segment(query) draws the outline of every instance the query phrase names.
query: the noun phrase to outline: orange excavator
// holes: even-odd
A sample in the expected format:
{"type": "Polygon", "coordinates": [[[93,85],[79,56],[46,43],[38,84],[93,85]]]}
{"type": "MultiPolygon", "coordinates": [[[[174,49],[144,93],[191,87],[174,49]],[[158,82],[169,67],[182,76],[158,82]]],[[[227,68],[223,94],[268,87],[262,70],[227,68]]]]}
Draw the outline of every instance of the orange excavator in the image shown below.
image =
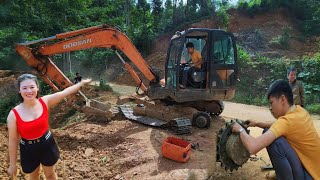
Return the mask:
{"type": "MultiPolygon", "coordinates": [[[[16,44],[16,50],[30,66],[36,70],[45,82],[49,85],[56,91],[63,89],[73,84],[53,62],[50,57],[57,54],[93,48],[111,48],[119,57],[137,85],[150,100],[158,100],[166,106],[169,104],[178,107],[189,107],[193,109],[192,124],[201,127],[208,127],[210,124],[210,115],[219,115],[223,110],[223,105],[222,100],[230,99],[234,96],[236,83],[238,79],[237,51],[234,36],[230,33],[218,29],[192,28],[181,32],[177,32],[171,39],[167,54],[165,66],[165,77],[161,81],[157,74],[147,63],[127,36],[118,29],[107,25],[101,25],[60,34],[50,37],[24,43],[16,44]],[[192,42],[194,46],[201,54],[204,60],[201,69],[188,75],[188,81],[186,87],[182,89],[179,85],[183,77],[185,71],[189,69],[189,64],[185,63],[190,57],[185,47],[187,42],[192,42]],[[122,58],[118,51],[123,52],[127,57],[146,78],[148,82],[143,82],[132,66],[122,58]]],[[[73,103],[73,97],[68,100],[69,104],[86,114],[108,118],[112,116],[111,106],[107,104],[87,98],[83,93],[79,92],[86,102],[86,105],[82,106],[73,103]]],[[[138,106],[144,109],[144,115],[149,116],[147,107],[153,107],[147,103],[146,106],[138,106]]],[[[162,119],[166,119],[165,114],[171,114],[162,112],[162,119]]],[[[156,110],[160,113],[161,108],[156,110]]]]}

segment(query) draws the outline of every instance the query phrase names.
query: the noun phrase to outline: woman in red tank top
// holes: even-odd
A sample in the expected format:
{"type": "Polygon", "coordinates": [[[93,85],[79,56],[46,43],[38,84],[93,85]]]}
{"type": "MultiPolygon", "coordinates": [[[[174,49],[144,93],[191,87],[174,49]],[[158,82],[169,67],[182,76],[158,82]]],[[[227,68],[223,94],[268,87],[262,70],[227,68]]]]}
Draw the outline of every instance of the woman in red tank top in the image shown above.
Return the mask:
{"type": "Polygon", "coordinates": [[[59,151],[49,129],[48,120],[49,115],[47,110],[65,98],[65,97],[78,91],[82,85],[89,83],[92,79],[87,79],[67,88],[62,91],[39,98],[39,84],[35,75],[28,74],[24,74],[17,78],[17,83],[19,92],[19,96],[22,102],[13,109],[9,114],[7,120],[9,136],[9,156],[10,160],[9,164],[8,173],[12,177],[17,171],[17,153],[19,141],[20,138],[20,147],[21,165],[24,172],[29,174],[30,179],[38,179],[40,172],[40,165],[42,165],[46,179],[58,179],[54,170],[54,165],[59,158],[59,151]]]}

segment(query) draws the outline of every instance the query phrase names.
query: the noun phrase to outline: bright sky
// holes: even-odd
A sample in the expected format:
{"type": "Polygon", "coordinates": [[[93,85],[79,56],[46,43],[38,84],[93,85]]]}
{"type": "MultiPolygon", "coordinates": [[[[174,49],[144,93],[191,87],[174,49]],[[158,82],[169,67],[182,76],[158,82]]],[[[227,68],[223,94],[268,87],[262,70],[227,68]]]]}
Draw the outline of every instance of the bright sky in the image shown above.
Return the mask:
{"type": "Polygon", "coordinates": [[[233,4],[238,4],[236,3],[240,0],[231,0],[230,3],[233,4]]]}

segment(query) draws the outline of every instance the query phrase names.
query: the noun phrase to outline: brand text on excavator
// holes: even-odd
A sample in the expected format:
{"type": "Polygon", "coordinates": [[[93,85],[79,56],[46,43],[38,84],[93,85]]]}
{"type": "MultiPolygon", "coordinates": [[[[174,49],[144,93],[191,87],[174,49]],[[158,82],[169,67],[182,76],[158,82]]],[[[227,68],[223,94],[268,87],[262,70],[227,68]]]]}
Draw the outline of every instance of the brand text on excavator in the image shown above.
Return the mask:
{"type": "Polygon", "coordinates": [[[92,42],[91,38],[89,39],[83,40],[75,42],[73,42],[63,45],[63,49],[66,49],[81,45],[91,43],[92,42]]]}

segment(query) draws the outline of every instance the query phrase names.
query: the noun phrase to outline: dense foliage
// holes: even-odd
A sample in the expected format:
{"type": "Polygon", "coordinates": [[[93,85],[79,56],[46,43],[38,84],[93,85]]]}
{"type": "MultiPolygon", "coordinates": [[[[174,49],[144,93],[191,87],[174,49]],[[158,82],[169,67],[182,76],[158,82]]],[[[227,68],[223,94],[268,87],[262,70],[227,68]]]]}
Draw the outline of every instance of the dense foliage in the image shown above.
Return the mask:
{"type": "Polygon", "coordinates": [[[306,100],[306,107],[310,112],[315,113],[320,113],[320,84],[319,86],[320,78],[320,74],[319,70],[320,64],[320,54],[318,53],[311,57],[307,57],[307,56],[302,59],[294,60],[287,61],[283,59],[274,59],[263,57],[253,58],[244,50],[240,47],[238,47],[239,56],[240,76],[240,82],[238,85],[237,93],[234,101],[248,104],[261,105],[268,105],[268,102],[266,98],[266,93],[269,86],[272,82],[278,79],[287,79],[287,70],[291,67],[296,67],[298,75],[298,79],[302,80],[304,85],[306,100]]]}
{"type": "MultiPolygon", "coordinates": [[[[23,0],[6,0],[0,2],[0,27],[0,69],[14,69],[19,63],[15,60],[21,58],[14,52],[14,44],[16,43],[34,40],[51,36],[57,34],[83,28],[102,24],[106,24],[117,27],[127,34],[142,54],[148,53],[152,40],[157,36],[166,32],[174,30],[180,24],[214,14],[215,4],[210,0],[190,0],[186,1],[180,0],[140,0],[136,1],[132,0],[50,0],[39,0],[41,1],[31,0],[27,1],[23,0]]],[[[113,58],[109,53],[100,53],[96,54],[96,50],[82,54],[75,53],[76,56],[85,56],[88,62],[83,62],[82,66],[85,66],[96,57],[113,58]]],[[[24,63],[21,67],[25,67],[24,63]]]]}
{"type": "MultiPolygon", "coordinates": [[[[47,37],[57,34],[96,25],[105,24],[118,27],[127,34],[142,54],[148,54],[151,42],[158,36],[167,32],[174,32],[180,25],[214,15],[221,25],[221,27],[227,27],[229,20],[229,16],[227,12],[229,5],[227,0],[139,0],[137,1],[131,0],[51,0],[47,1],[43,0],[38,1],[34,0],[5,0],[0,2],[0,69],[14,69],[19,66],[26,68],[24,61],[16,61],[21,58],[14,52],[14,43],[29,41],[47,37]]],[[[248,12],[253,15],[257,13],[274,9],[280,7],[287,8],[299,21],[302,28],[306,35],[320,34],[320,2],[313,0],[286,0],[282,1],[274,0],[238,0],[238,8],[248,12]]],[[[106,52],[96,52],[99,50],[92,50],[89,52],[82,53],[78,52],[73,54],[76,57],[85,57],[81,62],[82,67],[86,67],[89,63],[95,65],[101,68],[101,64],[105,65],[110,61],[95,61],[96,57],[107,59],[113,59],[114,54],[106,52]]],[[[274,39],[282,44],[284,39],[274,39]]]]}

